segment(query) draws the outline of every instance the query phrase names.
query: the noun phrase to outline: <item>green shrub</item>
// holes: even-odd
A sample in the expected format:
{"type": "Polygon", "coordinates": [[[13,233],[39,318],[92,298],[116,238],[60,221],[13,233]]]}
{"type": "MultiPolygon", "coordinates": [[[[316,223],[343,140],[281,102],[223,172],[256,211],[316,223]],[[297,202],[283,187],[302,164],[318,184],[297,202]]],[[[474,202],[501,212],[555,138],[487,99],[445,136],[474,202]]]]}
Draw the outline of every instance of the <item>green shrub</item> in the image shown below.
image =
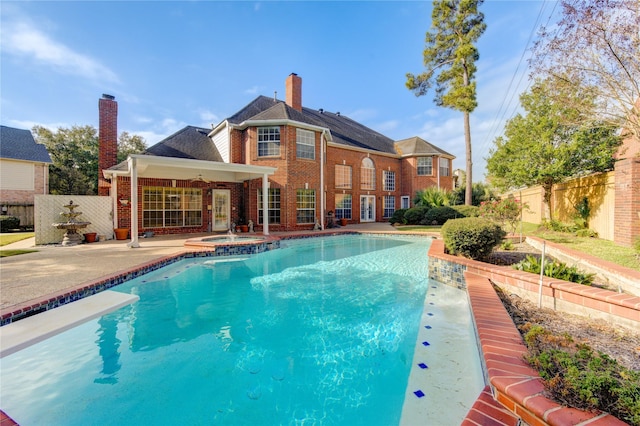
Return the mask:
{"type": "Polygon", "coordinates": [[[389,219],[390,224],[406,224],[405,213],[408,209],[399,209],[395,211],[389,219]]]}
{"type": "Polygon", "coordinates": [[[501,247],[502,249],[507,251],[515,249],[514,248],[512,241],[507,239],[508,240],[503,240],[502,244],[501,242],[501,247]]]}
{"type": "Polygon", "coordinates": [[[430,208],[421,206],[418,206],[407,209],[404,215],[404,218],[407,224],[416,225],[420,224],[423,219],[425,214],[430,208]]]}
{"type": "Polygon", "coordinates": [[[527,362],[538,371],[543,380],[545,387],[555,400],[565,405],[591,411],[598,410],[605,411],[630,424],[640,424],[640,371],[630,370],[621,365],[614,359],[600,352],[596,353],[587,344],[576,344],[569,335],[555,336],[539,325],[533,325],[523,336],[528,349],[527,362]]]}
{"type": "Polygon", "coordinates": [[[450,219],[452,219],[464,217],[456,210],[450,207],[446,206],[442,206],[438,207],[434,207],[429,210],[425,213],[423,218],[421,222],[422,225],[442,225],[450,219]]]}
{"type": "Polygon", "coordinates": [[[15,229],[18,229],[20,225],[20,221],[18,217],[4,215],[0,215],[0,232],[8,232],[15,229]]]}
{"type": "Polygon", "coordinates": [[[477,217],[480,215],[479,211],[479,207],[474,205],[458,205],[454,206],[450,206],[454,209],[459,212],[462,217],[477,217]]]}
{"type": "MultiPolygon", "coordinates": [[[[545,276],[572,282],[580,284],[589,285],[593,284],[595,274],[590,274],[581,272],[574,266],[568,266],[565,264],[552,259],[545,259],[544,272],[545,276]]],[[[526,272],[540,274],[541,266],[541,259],[530,255],[527,255],[525,259],[514,265],[513,268],[526,272]]]]}
{"type": "Polygon", "coordinates": [[[450,254],[462,256],[478,260],[482,260],[489,256],[494,248],[500,243],[506,234],[499,225],[491,221],[480,218],[462,218],[447,221],[442,227],[441,232],[446,247],[450,254]]]}

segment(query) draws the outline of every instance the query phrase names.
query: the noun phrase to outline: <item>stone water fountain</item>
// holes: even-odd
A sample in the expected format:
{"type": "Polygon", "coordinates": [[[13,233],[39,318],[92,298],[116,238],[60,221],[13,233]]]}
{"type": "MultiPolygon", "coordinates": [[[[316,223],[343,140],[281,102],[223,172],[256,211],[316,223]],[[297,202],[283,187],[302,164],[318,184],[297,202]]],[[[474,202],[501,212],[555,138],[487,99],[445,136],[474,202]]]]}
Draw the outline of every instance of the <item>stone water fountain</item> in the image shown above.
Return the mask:
{"type": "Polygon", "coordinates": [[[63,238],[62,245],[65,246],[72,246],[78,244],[82,241],[82,235],[77,232],[78,230],[86,227],[92,223],[90,222],[82,222],[76,221],[76,218],[83,213],[74,211],[74,209],[79,206],[75,204],[70,199],[69,204],[62,206],[69,210],[69,212],[61,212],[60,215],[66,218],[66,222],[54,223],[53,226],[59,229],[63,229],[66,231],[63,238]]]}

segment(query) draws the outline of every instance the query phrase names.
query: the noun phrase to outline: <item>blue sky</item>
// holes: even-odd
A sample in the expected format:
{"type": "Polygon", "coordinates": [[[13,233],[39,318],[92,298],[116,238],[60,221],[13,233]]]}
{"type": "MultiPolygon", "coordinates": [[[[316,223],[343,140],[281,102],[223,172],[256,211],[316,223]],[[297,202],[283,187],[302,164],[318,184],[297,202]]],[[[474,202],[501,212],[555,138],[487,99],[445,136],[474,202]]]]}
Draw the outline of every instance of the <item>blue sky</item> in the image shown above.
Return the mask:
{"type": "MultiPolygon", "coordinates": [[[[293,71],[302,78],[302,105],[342,113],[396,140],[418,135],[455,156],[454,168],[465,169],[465,156],[462,113],[434,105],[431,95],[417,97],[405,87],[406,72],[419,73],[423,70],[424,37],[431,24],[431,1],[236,1],[232,2],[214,1],[50,1],[0,1],[0,124],[27,130],[38,124],[53,129],[75,125],[98,125],[97,101],[103,93],[114,95],[119,105],[119,130],[143,136],[150,146],[187,125],[210,127],[241,109],[259,95],[285,97],[284,79],[293,71]]],[[[555,1],[486,1],[481,7],[488,28],[478,42],[480,54],[477,77],[479,106],[471,116],[474,174],[474,182],[484,179],[486,158],[495,138],[501,134],[505,121],[517,111],[519,93],[528,87],[527,57],[537,27],[559,13],[555,1]]]]}

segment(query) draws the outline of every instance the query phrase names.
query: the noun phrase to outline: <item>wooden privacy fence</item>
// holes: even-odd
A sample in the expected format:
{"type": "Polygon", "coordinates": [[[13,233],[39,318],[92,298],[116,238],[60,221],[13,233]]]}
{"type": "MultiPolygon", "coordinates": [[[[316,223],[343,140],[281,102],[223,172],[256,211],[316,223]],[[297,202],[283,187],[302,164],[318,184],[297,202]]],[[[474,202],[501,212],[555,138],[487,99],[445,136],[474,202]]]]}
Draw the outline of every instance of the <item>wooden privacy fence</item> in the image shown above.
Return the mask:
{"type": "Polygon", "coordinates": [[[20,220],[20,228],[33,228],[34,224],[34,204],[23,204],[17,203],[13,204],[9,203],[2,206],[7,208],[6,214],[3,209],[2,215],[3,214],[16,217],[20,220]]]}
{"type": "MultiPolygon", "coordinates": [[[[589,228],[597,233],[600,238],[614,241],[615,175],[613,171],[608,173],[596,174],[573,179],[553,186],[550,209],[553,213],[554,219],[566,223],[572,223],[577,213],[575,206],[586,196],[591,210],[589,218],[589,228]]],[[[536,186],[506,193],[502,196],[512,196],[521,200],[528,205],[528,210],[523,211],[523,221],[538,224],[542,222],[543,218],[548,217],[545,213],[546,206],[543,201],[543,190],[541,186],[536,186]]]]}

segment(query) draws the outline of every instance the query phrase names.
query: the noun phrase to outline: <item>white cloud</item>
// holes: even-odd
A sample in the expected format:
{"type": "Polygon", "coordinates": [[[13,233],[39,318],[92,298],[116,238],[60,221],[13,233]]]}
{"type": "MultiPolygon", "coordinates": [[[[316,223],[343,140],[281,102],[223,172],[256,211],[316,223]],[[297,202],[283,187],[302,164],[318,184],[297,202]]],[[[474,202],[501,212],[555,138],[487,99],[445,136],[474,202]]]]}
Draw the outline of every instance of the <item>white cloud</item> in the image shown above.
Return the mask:
{"type": "Polygon", "coordinates": [[[54,40],[26,20],[3,22],[3,27],[0,44],[3,52],[12,55],[28,58],[39,64],[47,66],[62,74],[78,75],[90,80],[106,81],[116,83],[120,82],[117,75],[101,63],[90,57],[76,52],[65,45],[54,40]]]}
{"type": "Polygon", "coordinates": [[[204,127],[208,127],[213,124],[214,125],[218,124],[220,120],[220,119],[217,114],[213,113],[212,111],[206,110],[202,110],[199,112],[199,116],[202,123],[206,123],[202,126],[204,127]]]}
{"type": "Polygon", "coordinates": [[[250,88],[249,88],[244,91],[245,94],[254,95],[258,94],[260,90],[260,87],[258,86],[254,86],[250,88]]]}
{"type": "Polygon", "coordinates": [[[40,126],[50,130],[54,132],[58,130],[58,128],[71,128],[72,124],[60,122],[56,123],[44,123],[26,120],[9,120],[7,125],[14,128],[30,130],[35,126],[40,126]]]}

